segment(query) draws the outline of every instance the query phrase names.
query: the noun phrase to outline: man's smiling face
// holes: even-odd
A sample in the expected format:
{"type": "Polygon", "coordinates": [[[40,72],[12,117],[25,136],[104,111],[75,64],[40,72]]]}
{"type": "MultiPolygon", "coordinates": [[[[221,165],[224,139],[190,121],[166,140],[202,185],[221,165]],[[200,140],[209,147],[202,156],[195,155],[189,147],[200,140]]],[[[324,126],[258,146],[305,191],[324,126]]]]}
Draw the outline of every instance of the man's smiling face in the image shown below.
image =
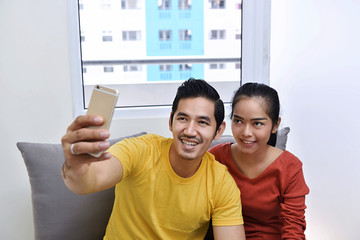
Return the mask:
{"type": "Polygon", "coordinates": [[[197,97],[193,98],[189,98],[181,99],[175,113],[173,113],[173,119],[171,123],[171,116],[168,124],[172,132],[174,140],[170,155],[183,160],[197,160],[200,162],[215,136],[216,128],[216,120],[214,116],[215,106],[213,102],[203,97],[197,97]]]}

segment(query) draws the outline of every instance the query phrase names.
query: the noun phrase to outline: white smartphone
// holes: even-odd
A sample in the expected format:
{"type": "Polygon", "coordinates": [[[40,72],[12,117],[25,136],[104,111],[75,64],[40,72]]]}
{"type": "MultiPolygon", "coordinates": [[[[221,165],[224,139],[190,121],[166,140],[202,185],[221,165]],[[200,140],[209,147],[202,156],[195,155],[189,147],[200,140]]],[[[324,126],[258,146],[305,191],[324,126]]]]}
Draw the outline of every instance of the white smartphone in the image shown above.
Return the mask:
{"type": "MultiPolygon", "coordinates": [[[[118,90],[106,87],[99,85],[95,85],[91,96],[87,112],[87,115],[93,115],[93,114],[102,116],[104,119],[104,124],[97,126],[92,126],[88,128],[98,128],[109,129],[118,98],[119,94],[118,90]]],[[[95,153],[88,153],[95,157],[99,157],[103,152],[99,152],[95,153]]]]}

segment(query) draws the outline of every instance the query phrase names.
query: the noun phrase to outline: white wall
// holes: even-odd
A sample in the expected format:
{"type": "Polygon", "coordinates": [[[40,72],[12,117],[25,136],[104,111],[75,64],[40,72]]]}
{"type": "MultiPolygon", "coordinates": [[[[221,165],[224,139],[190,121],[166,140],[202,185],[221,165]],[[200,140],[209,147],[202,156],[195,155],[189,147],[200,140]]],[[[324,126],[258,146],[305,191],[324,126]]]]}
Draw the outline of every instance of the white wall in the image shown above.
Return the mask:
{"type": "Polygon", "coordinates": [[[288,149],[300,157],[304,164],[305,177],[310,188],[310,193],[307,199],[307,212],[308,230],[306,231],[308,239],[340,239],[353,240],[360,239],[360,222],[359,218],[360,210],[359,200],[360,196],[360,125],[360,26],[360,1],[350,0],[337,1],[333,0],[272,0],[272,24],[270,78],[271,85],[278,89],[282,104],[282,114],[285,121],[291,128],[288,145],[288,149]]]}
{"type": "Polygon", "coordinates": [[[60,136],[64,133],[66,125],[72,118],[71,95],[69,76],[67,28],[66,27],[66,1],[59,0],[51,1],[42,0],[36,1],[26,1],[0,0],[0,30],[1,34],[0,43],[0,113],[1,142],[0,149],[1,155],[0,182],[0,223],[1,227],[0,239],[33,239],[32,216],[29,181],[26,170],[15,144],[20,141],[59,142],[60,136]]]}
{"type": "MultiPolygon", "coordinates": [[[[358,171],[360,145],[356,138],[360,131],[358,126],[360,95],[356,92],[359,88],[359,50],[360,35],[357,25],[360,20],[358,15],[360,3],[354,0],[335,1],[331,0],[272,0],[271,84],[278,89],[283,104],[282,111],[285,124],[291,126],[288,148],[303,160],[306,178],[311,190],[307,201],[308,239],[360,239],[357,200],[360,196],[358,171]]],[[[0,0],[0,111],[1,141],[0,150],[2,154],[0,173],[0,239],[22,240],[33,238],[30,188],[26,170],[15,144],[19,141],[46,142],[58,143],[73,117],[69,64],[66,0],[49,0],[28,1],[0,0]]],[[[143,130],[168,135],[167,119],[155,119],[115,120],[111,130],[114,137],[143,130]]]]}
{"type": "MultiPolygon", "coordinates": [[[[68,33],[67,0],[39,0],[35,1],[17,0],[0,0],[0,7],[0,98],[0,119],[1,139],[0,150],[1,154],[0,177],[0,239],[17,240],[33,239],[33,232],[30,185],[26,169],[16,145],[17,141],[44,142],[59,143],[73,117],[72,98],[70,76],[68,45],[68,33]]],[[[119,136],[145,130],[165,135],[169,132],[167,128],[167,119],[138,119],[123,121],[118,120],[113,123],[111,136],[119,136]]]]}

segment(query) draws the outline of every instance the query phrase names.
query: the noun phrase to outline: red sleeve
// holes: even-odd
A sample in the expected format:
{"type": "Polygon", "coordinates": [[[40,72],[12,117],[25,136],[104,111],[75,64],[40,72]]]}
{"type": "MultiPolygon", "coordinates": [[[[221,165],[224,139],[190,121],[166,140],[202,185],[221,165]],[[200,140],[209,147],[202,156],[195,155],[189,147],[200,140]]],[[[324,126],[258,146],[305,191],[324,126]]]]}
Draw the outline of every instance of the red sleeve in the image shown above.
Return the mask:
{"type": "Polygon", "coordinates": [[[222,143],[217,145],[216,145],[210,148],[208,151],[209,152],[214,155],[215,159],[221,163],[225,165],[227,165],[226,162],[228,161],[229,155],[231,160],[231,153],[229,149],[230,143],[222,143]]]}
{"type": "Polygon", "coordinates": [[[305,216],[305,211],[306,207],[305,202],[305,195],[309,194],[309,189],[306,184],[303,174],[302,168],[302,164],[299,159],[298,162],[290,164],[287,169],[288,177],[288,182],[284,191],[281,205],[281,209],[280,218],[283,222],[282,235],[282,239],[305,239],[305,235],[304,232],[306,227],[305,216]]]}
{"type": "Polygon", "coordinates": [[[220,154],[222,150],[220,149],[222,149],[222,145],[220,144],[221,145],[216,145],[212,147],[208,150],[211,154],[213,154],[216,160],[220,162],[221,162],[221,154],[220,154]]]}

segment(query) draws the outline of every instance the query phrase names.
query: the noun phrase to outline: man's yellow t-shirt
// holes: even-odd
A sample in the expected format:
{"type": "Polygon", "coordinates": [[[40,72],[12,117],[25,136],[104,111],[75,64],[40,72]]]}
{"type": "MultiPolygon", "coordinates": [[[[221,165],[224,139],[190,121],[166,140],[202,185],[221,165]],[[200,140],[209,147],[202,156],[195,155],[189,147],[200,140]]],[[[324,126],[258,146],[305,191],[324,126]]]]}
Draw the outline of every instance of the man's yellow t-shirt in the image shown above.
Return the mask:
{"type": "Polygon", "coordinates": [[[243,224],[241,209],[240,192],[231,176],[224,165],[218,163],[210,153],[206,153],[197,172],[191,178],[182,178],[173,171],[169,161],[169,151],[173,140],[152,134],[148,134],[136,138],[126,139],[115,144],[108,150],[121,161],[123,168],[123,180],[116,185],[114,207],[106,231],[104,240],[129,239],[204,239],[211,218],[214,226],[226,226],[243,224]]]}

